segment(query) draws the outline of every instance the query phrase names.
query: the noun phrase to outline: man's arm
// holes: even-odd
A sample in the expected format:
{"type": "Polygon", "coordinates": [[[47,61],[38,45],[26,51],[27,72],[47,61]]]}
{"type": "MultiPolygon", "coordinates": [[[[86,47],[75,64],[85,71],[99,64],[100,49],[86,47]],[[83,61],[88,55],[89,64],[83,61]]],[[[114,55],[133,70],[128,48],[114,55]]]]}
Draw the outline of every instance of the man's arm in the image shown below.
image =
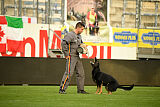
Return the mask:
{"type": "Polygon", "coordinates": [[[64,54],[65,57],[69,56],[69,44],[66,42],[68,41],[62,40],[61,45],[62,46],[62,50],[64,54]]]}
{"type": "Polygon", "coordinates": [[[89,18],[90,12],[88,12],[87,15],[87,26],[89,23],[89,18]]]}
{"type": "Polygon", "coordinates": [[[61,43],[62,49],[63,52],[66,59],[69,58],[69,45],[71,41],[71,35],[68,33],[64,38],[61,43]]]}

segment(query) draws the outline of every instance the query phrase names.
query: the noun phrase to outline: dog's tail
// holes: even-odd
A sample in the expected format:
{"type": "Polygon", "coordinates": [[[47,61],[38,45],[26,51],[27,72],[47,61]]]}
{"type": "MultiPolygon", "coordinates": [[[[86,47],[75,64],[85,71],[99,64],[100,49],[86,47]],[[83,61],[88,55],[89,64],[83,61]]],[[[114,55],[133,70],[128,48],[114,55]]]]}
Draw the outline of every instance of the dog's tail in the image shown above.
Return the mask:
{"type": "Polygon", "coordinates": [[[128,87],[127,85],[127,87],[125,86],[119,85],[121,86],[117,87],[125,90],[129,90],[128,91],[133,89],[134,85],[134,84],[128,87]]]}

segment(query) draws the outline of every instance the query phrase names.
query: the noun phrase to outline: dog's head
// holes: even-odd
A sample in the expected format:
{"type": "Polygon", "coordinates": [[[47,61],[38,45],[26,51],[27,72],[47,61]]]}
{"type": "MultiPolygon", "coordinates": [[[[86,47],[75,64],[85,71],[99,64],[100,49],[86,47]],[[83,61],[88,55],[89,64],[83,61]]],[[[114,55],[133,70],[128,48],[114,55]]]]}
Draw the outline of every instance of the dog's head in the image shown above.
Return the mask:
{"type": "Polygon", "coordinates": [[[90,61],[90,65],[91,64],[93,68],[95,68],[99,67],[99,63],[96,57],[95,56],[94,62],[90,61]]]}

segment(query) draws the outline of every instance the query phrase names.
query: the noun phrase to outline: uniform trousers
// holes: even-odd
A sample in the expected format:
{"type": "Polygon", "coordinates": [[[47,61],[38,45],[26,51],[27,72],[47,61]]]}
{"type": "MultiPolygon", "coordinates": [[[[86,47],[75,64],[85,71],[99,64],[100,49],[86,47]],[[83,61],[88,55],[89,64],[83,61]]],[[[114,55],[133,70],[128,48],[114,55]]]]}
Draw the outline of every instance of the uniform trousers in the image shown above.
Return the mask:
{"type": "Polygon", "coordinates": [[[83,67],[82,62],[79,56],[69,56],[71,57],[67,59],[66,62],[66,67],[65,72],[62,79],[60,86],[61,91],[62,90],[66,90],[69,85],[69,84],[71,80],[71,78],[74,72],[76,72],[77,87],[77,91],[84,90],[84,82],[85,76],[83,67]]]}

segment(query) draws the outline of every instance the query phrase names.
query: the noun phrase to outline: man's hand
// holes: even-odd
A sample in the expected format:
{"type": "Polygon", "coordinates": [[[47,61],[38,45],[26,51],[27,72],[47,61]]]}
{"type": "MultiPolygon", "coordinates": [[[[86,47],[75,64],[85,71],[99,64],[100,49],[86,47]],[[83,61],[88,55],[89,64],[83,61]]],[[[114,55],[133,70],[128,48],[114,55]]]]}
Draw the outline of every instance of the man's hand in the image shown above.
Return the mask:
{"type": "Polygon", "coordinates": [[[88,50],[88,48],[87,47],[83,42],[80,46],[86,50],[87,52],[88,50]]]}

